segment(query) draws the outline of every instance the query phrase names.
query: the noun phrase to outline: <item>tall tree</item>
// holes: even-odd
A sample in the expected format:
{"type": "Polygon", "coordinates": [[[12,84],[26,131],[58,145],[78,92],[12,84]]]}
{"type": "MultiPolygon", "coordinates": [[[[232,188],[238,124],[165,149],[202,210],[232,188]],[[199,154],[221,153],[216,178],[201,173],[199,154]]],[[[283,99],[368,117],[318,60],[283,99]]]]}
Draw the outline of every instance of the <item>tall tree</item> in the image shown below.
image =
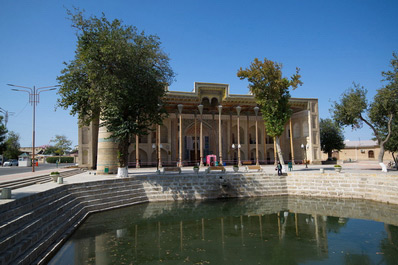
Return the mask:
{"type": "Polygon", "coordinates": [[[21,154],[20,149],[20,145],[19,141],[20,137],[19,134],[16,133],[12,131],[10,131],[7,136],[7,138],[5,142],[5,147],[4,156],[8,159],[17,159],[20,154],[21,154]]]}
{"type": "MultiPolygon", "coordinates": [[[[66,136],[64,135],[56,135],[54,140],[53,138],[50,142],[54,143],[54,147],[53,145],[54,150],[53,150],[55,154],[60,155],[64,155],[65,153],[66,152],[71,150],[72,142],[73,141],[68,140],[66,136]]],[[[46,150],[47,152],[47,149],[46,150]]]]}
{"type": "Polygon", "coordinates": [[[142,135],[147,133],[147,129],[154,124],[161,124],[161,115],[166,113],[161,100],[165,94],[165,87],[172,82],[174,74],[169,65],[169,57],[161,50],[159,38],[156,36],[139,33],[135,27],[122,25],[122,22],[116,19],[111,22],[106,19],[104,14],[99,18],[95,17],[85,18],[82,13],[76,9],[75,13],[69,12],[73,26],[77,31],[77,47],[74,60],[69,63],[65,63],[66,67],[58,78],[61,85],[59,92],[61,98],[58,102],[59,106],[66,108],[71,107],[71,114],[78,114],[79,119],[86,125],[95,118],[100,118],[100,126],[104,126],[112,133],[112,137],[118,145],[118,157],[119,165],[118,176],[127,176],[128,154],[128,148],[132,141],[132,135],[142,135]]]}
{"type": "Polygon", "coordinates": [[[7,133],[8,132],[4,124],[3,123],[3,116],[0,116],[0,155],[1,153],[2,155],[5,150],[6,146],[5,141],[7,133]]]}
{"type": "Polygon", "coordinates": [[[237,75],[240,79],[247,79],[249,82],[249,89],[254,96],[259,107],[260,107],[261,113],[266,125],[267,134],[275,139],[279,159],[285,171],[285,166],[282,152],[280,146],[280,142],[279,137],[283,132],[286,124],[290,118],[292,113],[289,102],[290,96],[289,88],[295,89],[302,84],[299,73],[299,68],[296,68],[296,73],[289,79],[282,76],[282,64],[280,63],[274,62],[265,58],[263,62],[256,58],[255,58],[249,68],[244,69],[240,68],[237,75]]]}
{"type": "Polygon", "coordinates": [[[331,158],[333,150],[335,150],[339,151],[345,147],[344,141],[344,137],[342,129],[334,122],[330,119],[321,119],[320,122],[320,135],[321,149],[323,152],[328,154],[328,158],[331,158]]]}
{"type": "Polygon", "coordinates": [[[397,119],[398,113],[398,57],[394,52],[392,61],[391,59],[391,64],[393,71],[382,72],[383,81],[387,81],[387,84],[383,87],[377,90],[377,92],[372,103],[368,104],[366,97],[367,91],[364,87],[354,83],[354,87],[349,89],[342,95],[339,103],[335,102],[332,110],[335,121],[341,126],[350,126],[354,129],[362,128],[363,122],[371,128],[376,139],[380,147],[380,152],[378,158],[378,160],[383,172],[387,172],[387,169],[383,162],[383,160],[385,149],[385,145],[388,141],[392,133],[391,126],[394,119],[397,119]]]}

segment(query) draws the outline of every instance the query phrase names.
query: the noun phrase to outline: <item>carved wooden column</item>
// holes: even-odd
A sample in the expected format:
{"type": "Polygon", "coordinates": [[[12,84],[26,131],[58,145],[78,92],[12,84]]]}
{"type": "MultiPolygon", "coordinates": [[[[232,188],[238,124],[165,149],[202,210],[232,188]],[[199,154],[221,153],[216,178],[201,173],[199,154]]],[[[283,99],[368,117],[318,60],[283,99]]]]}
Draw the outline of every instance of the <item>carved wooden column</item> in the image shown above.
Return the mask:
{"type": "Polygon", "coordinates": [[[195,166],[197,162],[197,116],[195,112],[194,117],[194,131],[195,129],[194,136],[194,142],[193,140],[194,144],[195,160],[195,166]]]}
{"type": "Polygon", "coordinates": [[[251,151],[250,146],[251,148],[250,139],[249,135],[250,135],[249,113],[247,113],[247,121],[246,132],[247,138],[246,136],[247,146],[247,160],[251,160],[251,151]]]}
{"type": "Polygon", "coordinates": [[[222,157],[222,145],[221,128],[221,119],[222,105],[220,105],[218,106],[219,116],[219,157],[221,166],[223,164],[222,157]]]}
{"type": "Polygon", "coordinates": [[[255,120],[256,118],[255,122],[256,138],[256,165],[259,165],[258,152],[258,124],[257,117],[258,115],[259,107],[255,106],[257,107],[254,107],[255,115],[255,120]]]}
{"type": "Polygon", "coordinates": [[[140,136],[136,135],[136,168],[140,168],[139,157],[139,137],[140,136]]]}
{"type": "Polygon", "coordinates": [[[292,121],[290,118],[290,140],[291,152],[292,160],[292,164],[294,164],[294,152],[293,137],[292,125],[292,121]]]}
{"type": "Polygon", "coordinates": [[[181,167],[182,167],[182,114],[183,106],[182,104],[178,104],[178,110],[180,115],[180,119],[179,136],[179,159],[178,166],[181,167]]]}
{"type": "Polygon", "coordinates": [[[267,155],[267,136],[265,122],[263,123],[264,127],[264,134],[263,138],[264,154],[264,158],[265,164],[268,164],[267,159],[268,158],[267,155]]]}
{"type": "Polygon", "coordinates": [[[162,168],[161,153],[161,135],[160,131],[161,129],[160,125],[157,126],[158,138],[157,136],[158,140],[158,155],[157,153],[158,157],[158,167],[161,168],[162,168]]]}
{"type": "Polygon", "coordinates": [[[201,103],[198,107],[200,114],[200,167],[203,167],[203,114],[203,106],[201,103]]]}
{"type": "Polygon", "coordinates": [[[238,165],[241,166],[242,166],[241,160],[240,149],[241,148],[240,141],[240,115],[241,107],[239,106],[236,107],[237,113],[237,132],[238,130],[237,134],[238,146],[237,145],[238,151],[238,165]]]}
{"type": "Polygon", "coordinates": [[[229,139],[230,139],[228,147],[229,159],[231,162],[233,159],[233,152],[231,152],[231,149],[230,149],[233,143],[232,134],[232,112],[230,112],[229,130],[229,139]]]}

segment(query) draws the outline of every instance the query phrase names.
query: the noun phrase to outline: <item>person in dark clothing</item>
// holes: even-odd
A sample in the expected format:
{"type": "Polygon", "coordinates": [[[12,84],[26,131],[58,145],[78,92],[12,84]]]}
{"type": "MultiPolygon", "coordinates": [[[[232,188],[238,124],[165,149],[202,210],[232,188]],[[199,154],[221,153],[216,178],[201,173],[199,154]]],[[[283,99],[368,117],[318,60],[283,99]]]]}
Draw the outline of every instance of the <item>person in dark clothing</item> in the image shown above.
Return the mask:
{"type": "Polygon", "coordinates": [[[280,162],[278,162],[277,166],[278,176],[281,176],[282,174],[282,166],[280,162]]]}

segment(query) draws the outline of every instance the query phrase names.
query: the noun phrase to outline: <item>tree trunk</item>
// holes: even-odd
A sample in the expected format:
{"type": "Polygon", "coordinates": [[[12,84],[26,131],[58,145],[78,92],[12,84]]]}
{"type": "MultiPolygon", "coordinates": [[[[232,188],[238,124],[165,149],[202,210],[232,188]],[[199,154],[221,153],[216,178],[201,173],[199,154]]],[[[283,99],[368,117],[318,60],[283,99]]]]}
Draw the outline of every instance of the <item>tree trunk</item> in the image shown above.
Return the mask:
{"type": "Polygon", "coordinates": [[[128,159],[129,155],[128,151],[129,145],[129,139],[127,138],[128,139],[125,138],[118,143],[118,159],[119,165],[118,170],[117,177],[122,178],[128,177],[128,159]]]}
{"type": "Polygon", "coordinates": [[[332,153],[334,152],[330,151],[329,151],[327,152],[328,156],[328,160],[332,158],[332,153]]]}
{"type": "Polygon", "coordinates": [[[381,165],[382,171],[383,172],[387,172],[387,168],[385,164],[383,163],[384,151],[385,153],[384,145],[384,141],[380,143],[380,152],[378,156],[378,160],[380,167],[381,165]]]}
{"type": "Polygon", "coordinates": [[[395,157],[394,152],[391,153],[395,164],[395,167],[398,171],[398,156],[396,156],[395,157]]]}
{"type": "Polygon", "coordinates": [[[280,162],[282,166],[282,172],[285,173],[287,172],[285,163],[284,162],[283,154],[280,146],[280,140],[278,135],[277,137],[276,135],[275,140],[277,151],[278,157],[280,162]]]}
{"type": "Polygon", "coordinates": [[[384,145],[389,139],[391,135],[391,125],[393,117],[393,114],[390,114],[387,126],[388,129],[388,133],[385,139],[383,141],[381,138],[378,132],[374,126],[360,115],[360,119],[368,125],[373,131],[378,141],[380,148],[380,152],[378,158],[379,165],[381,166],[382,170],[382,172],[387,172],[387,168],[385,164],[384,166],[383,159],[385,150],[384,145]]]}

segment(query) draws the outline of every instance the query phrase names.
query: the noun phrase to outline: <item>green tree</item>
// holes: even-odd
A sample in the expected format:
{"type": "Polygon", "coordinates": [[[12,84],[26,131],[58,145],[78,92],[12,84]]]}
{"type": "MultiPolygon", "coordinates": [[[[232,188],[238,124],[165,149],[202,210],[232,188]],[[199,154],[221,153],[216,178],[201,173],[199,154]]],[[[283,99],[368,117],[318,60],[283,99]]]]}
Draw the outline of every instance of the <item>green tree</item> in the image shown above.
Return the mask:
{"type": "Polygon", "coordinates": [[[61,98],[58,102],[59,107],[71,108],[71,114],[77,114],[82,124],[88,124],[96,118],[100,118],[100,126],[105,126],[118,146],[119,176],[127,176],[128,154],[128,148],[133,139],[132,135],[140,135],[147,134],[147,129],[154,124],[161,124],[162,114],[166,113],[162,101],[165,94],[165,87],[172,82],[174,74],[169,65],[169,57],[161,50],[159,38],[156,36],[139,33],[135,27],[121,25],[123,23],[116,19],[111,22],[106,19],[104,13],[100,18],[94,17],[84,18],[83,13],[77,10],[74,14],[68,10],[73,26],[77,31],[77,47],[74,60],[69,63],[65,63],[66,67],[58,78],[61,85],[59,92],[61,98]]]}
{"type": "Polygon", "coordinates": [[[320,122],[320,135],[321,149],[323,152],[328,154],[328,158],[331,158],[332,154],[332,151],[335,150],[339,151],[345,147],[344,141],[344,137],[342,129],[334,122],[330,119],[321,119],[320,122]]]}
{"type": "Polygon", "coordinates": [[[17,159],[20,154],[21,154],[20,149],[20,145],[19,141],[20,137],[19,134],[16,133],[12,131],[10,131],[7,136],[7,138],[5,142],[5,147],[4,156],[8,159],[17,159]]]}
{"type": "Polygon", "coordinates": [[[349,89],[342,95],[339,103],[335,102],[332,110],[335,121],[341,126],[351,126],[354,130],[362,127],[365,122],[372,130],[375,137],[380,147],[380,152],[378,160],[383,172],[387,171],[387,167],[383,164],[383,160],[385,149],[385,144],[388,142],[392,132],[391,127],[393,120],[397,119],[398,111],[398,56],[393,52],[393,58],[390,62],[394,71],[382,72],[383,80],[388,82],[384,87],[380,88],[374,98],[373,102],[369,105],[366,98],[367,90],[358,84],[354,83],[354,87],[349,89]]]}
{"type": "Polygon", "coordinates": [[[62,135],[56,135],[54,140],[53,138],[50,142],[54,143],[54,146],[51,148],[51,146],[45,150],[47,151],[47,149],[51,149],[49,151],[53,151],[55,155],[64,155],[65,153],[66,152],[71,150],[72,142],[73,141],[68,140],[66,136],[62,135]]]}
{"type": "Polygon", "coordinates": [[[54,146],[50,145],[46,145],[42,147],[44,148],[43,154],[46,155],[52,155],[56,154],[57,149],[54,146]]]}
{"type": "Polygon", "coordinates": [[[295,89],[302,84],[299,73],[299,68],[296,68],[296,73],[289,79],[285,77],[282,77],[282,64],[269,60],[265,58],[263,62],[255,58],[248,69],[244,69],[240,68],[237,75],[240,79],[247,79],[249,82],[249,89],[254,96],[259,107],[263,118],[265,122],[268,135],[275,138],[278,156],[281,163],[284,167],[284,161],[282,151],[281,152],[279,137],[283,132],[286,124],[290,118],[292,113],[289,102],[290,96],[289,88],[295,89]]]}
{"type": "Polygon", "coordinates": [[[7,133],[8,132],[4,124],[3,123],[3,116],[0,116],[0,154],[4,154],[3,153],[5,150],[6,146],[5,142],[7,133]]]}

